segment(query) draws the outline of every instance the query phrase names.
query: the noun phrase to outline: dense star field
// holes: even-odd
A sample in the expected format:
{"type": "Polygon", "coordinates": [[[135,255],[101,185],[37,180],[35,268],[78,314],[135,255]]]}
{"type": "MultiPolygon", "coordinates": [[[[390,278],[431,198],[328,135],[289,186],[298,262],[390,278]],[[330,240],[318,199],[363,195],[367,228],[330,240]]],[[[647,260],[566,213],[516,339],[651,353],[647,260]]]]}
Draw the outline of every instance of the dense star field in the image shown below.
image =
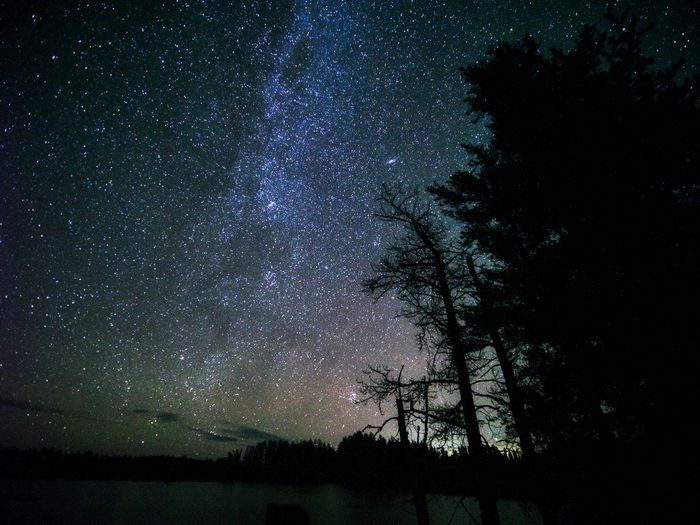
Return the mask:
{"type": "MultiPolygon", "coordinates": [[[[273,435],[290,439],[317,438],[333,442],[381,418],[373,406],[357,406],[357,380],[368,363],[405,364],[418,374],[423,364],[410,323],[394,318],[398,307],[390,299],[374,305],[359,286],[393,232],[373,217],[382,182],[419,186],[444,179],[467,162],[459,142],[485,137],[483,127],[464,117],[465,92],[457,67],[481,59],[490,44],[531,33],[548,44],[566,45],[585,22],[602,22],[606,1],[329,2],[69,2],[0,4],[0,446],[90,449],[105,453],[219,455],[273,435]]],[[[694,68],[698,55],[698,8],[681,1],[632,3],[632,8],[657,25],[650,39],[658,56],[686,60],[694,68]]]]}

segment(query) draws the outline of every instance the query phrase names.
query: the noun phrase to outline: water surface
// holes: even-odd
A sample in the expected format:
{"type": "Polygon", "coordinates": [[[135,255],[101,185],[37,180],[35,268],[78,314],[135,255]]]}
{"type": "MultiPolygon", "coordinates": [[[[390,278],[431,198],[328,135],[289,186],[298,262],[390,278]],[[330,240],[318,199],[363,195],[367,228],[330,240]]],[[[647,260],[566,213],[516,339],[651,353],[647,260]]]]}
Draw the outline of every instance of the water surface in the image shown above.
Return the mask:
{"type": "MultiPolygon", "coordinates": [[[[410,492],[405,490],[390,490],[382,491],[348,487],[335,484],[312,486],[280,485],[245,483],[186,482],[167,483],[161,482],[0,480],[0,516],[4,523],[20,524],[187,525],[239,525],[263,524],[267,503],[296,503],[301,505],[309,516],[311,525],[382,524],[412,525],[416,523],[410,492]]],[[[471,523],[469,513],[478,518],[478,511],[474,500],[444,495],[432,494],[428,496],[431,525],[471,523]]],[[[502,500],[498,502],[503,524],[539,524],[540,520],[533,506],[520,502],[502,500]]]]}

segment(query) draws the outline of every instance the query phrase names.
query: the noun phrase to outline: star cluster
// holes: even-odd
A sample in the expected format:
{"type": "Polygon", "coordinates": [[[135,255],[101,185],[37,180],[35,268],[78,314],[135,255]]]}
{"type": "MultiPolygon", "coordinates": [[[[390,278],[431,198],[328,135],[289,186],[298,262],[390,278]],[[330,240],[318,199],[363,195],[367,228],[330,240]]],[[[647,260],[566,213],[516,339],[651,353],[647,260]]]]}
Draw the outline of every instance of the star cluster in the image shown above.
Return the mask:
{"type": "MultiPolygon", "coordinates": [[[[394,317],[398,306],[390,300],[374,305],[359,287],[392,232],[373,217],[376,196],[383,181],[421,187],[464,166],[465,156],[458,143],[485,138],[485,128],[466,119],[458,67],[481,58],[490,44],[532,33],[546,43],[565,45],[585,22],[600,21],[606,2],[269,1],[225,2],[191,0],[166,2],[46,2],[39,6],[1,5],[0,161],[0,445],[47,446],[108,452],[220,455],[231,448],[276,435],[291,439],[318,438],[334,442],[380,417],[373,406],[356,406],[356,381],[369,363],[404,364],[416,372],[424,366],[410,325],[394,317]]],[[[697,9],[680,2],[640,2],[632,8],[661,27],[653,34],[653,52],[671,59],[697,59],[697,9]]]]}

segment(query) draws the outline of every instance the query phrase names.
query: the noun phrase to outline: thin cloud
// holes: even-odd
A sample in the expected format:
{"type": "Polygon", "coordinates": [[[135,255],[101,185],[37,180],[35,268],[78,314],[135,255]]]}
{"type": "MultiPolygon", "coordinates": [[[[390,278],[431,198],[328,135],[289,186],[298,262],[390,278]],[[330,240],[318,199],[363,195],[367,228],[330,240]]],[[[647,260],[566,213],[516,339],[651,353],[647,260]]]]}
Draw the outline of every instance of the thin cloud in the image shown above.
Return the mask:
{"type": "Polygon", "coordinates": [[[156,412],[156,417],[160,422],[167,423],[171,423],[176,422],[180,420],[180,415],[172,412],[156,412]]]}
{"type": "Polygon", "coordinates": [[[29,401],[6,398],[0,398],[0,409],[5,408],[31,412],[65,416],[77,418],[95,422],[108,423],[120,423],[117,421],[95,417],[88,413],[82,411],[72,410],[68,410],[56,407],[35,404],[29,401]]]}
{"type": "MultiPolygon", "coordinates": [[[[220,432],[235,437],[241,440],[262,441],[281,441],[283,438],[275,434],[270,433],[251,427],[239,425],[233,428],[222,428],[220,432]]],[[[223,422],[224,424],[231,425],[229,422],[223,422]]]]}
{"type": "Polygon", "coordinates": [[[27,401],[5,398],[0,398],[0,408],[6,408],[45,413],[63,415],[68,414],[68,412],[62,409],[37,405],[27,401]]]}
{"type": "Polygon", "coordinates": [[[146,415],[154,417],[161,423],[175,423],[181,421],[181,416],[177,413],[166,411],[155,411],[139,408],[131,411],[132,413],[142,415],[146,415]]]}
{"type": "Polygon", "coordinates": [[[222,435],[214,432],[194,427],[188,427],[186,428],[194,433],[194,434],[207,440],[219,442],[235,442],[239,440],[235,437],[222,435]]]}

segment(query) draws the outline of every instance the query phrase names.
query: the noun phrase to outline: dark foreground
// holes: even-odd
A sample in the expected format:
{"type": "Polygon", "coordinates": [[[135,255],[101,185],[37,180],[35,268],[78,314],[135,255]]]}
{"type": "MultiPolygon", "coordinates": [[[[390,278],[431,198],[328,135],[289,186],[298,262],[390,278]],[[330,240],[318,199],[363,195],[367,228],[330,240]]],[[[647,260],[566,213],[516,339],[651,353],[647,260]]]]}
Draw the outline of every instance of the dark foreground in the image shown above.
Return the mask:
{"type": "MultiPolygon", "coordinates": [[[[268,503],[293,503],[301,505],[308,516],[310,525],[321,524],[415,524],[416,520],[409,490],[373,490],[330,484],[307,486],[278,484],[197,482],[72,481],[58,480],[0,480],[0,505],[4,524],[61,524],[148,525],[159,524],[180,525],[263,524],[268,503]]],[[[478,519],[478,507],[472,499],[463,500],[457,496],[430,494],[428,500],[432,524],[468,523],[470,514],[478,519]]],[[[503,525],[540,524],[538,512],[533,505],[511,500],[500,500],[499,505],[503,525]]]]}
{"type": "MultiPolygon", "coordinates": [[[[419,446],[404,454],[397,443],[355,434],[335,449],[320,442],[266,442],[212,461],[166,456],[146,457],[100,456],[88,452],[66,454],[56,450],[24,451],[12,449],[0,451],[0,479],[2,483],[2,517],[6,523],[137,523],[143,514],[143,523],[191,523],[195,515],[212,512],[211,523],[235,523],[236,516],[246,517],[239,523],[263,523],[266,505],[273,503],[300,503],[315,523],[344,523],[334,516],[350,517],[348,523],[413,523],[415,514],[411,501],[411,489],[417,485],[428,494],[431,523],[448,523],[453,512],[465,517],[452,523],[469,522],[469,513],[478,514],[477,507],[469,503],[465,509],[459,503],[462,497],[476,495],[479,484],[490,489],[503,508],[507,501],[536,501],[547,514],[547,524],[692,523],[692,504],[698,496],[696,485],[683,480],[698,478],[693,454],[677,448],[664,450],[628,443],[623,446],[584,444],[558,451],[553,450],[530,460],[494,452],[480,462],[465,453],[446,454],[419,446]],[[172,514],[183,520],[159,519],[172,514]]],[[[502,510],[504,523],[521,523],[522,513],[502,510]]]]}

